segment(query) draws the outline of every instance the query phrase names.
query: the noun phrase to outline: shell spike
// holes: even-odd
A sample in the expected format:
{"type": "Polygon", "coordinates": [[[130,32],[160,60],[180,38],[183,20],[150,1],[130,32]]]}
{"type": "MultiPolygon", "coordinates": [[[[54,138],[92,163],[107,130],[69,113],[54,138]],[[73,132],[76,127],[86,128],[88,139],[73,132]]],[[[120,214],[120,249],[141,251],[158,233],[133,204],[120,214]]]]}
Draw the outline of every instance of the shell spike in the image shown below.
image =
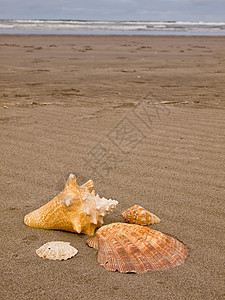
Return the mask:
{"type": "Polygon", "coordinates": [[[74,222],[72,222],[74,231],[78,233],[81,233],[82,229],[83,229],[81,225],[82,224],[80,224],[76,221],[74,222]]]}
{"type": "Polygon", "coordinates": [[[84,187],[88,188],[89,192],[90,190],[90,193],[93,187],[93,182],[94,181],[90,180],[88,181],[84,184],[81,186],[84,187]]]}
{"type": "Polygon", "coordinates": [[[77,188],[77,184],[75,175],[74,174],[70,174],[67,180],[65,187],[66,190],[66,188],[70,188],[74,187],[77,188]]]}

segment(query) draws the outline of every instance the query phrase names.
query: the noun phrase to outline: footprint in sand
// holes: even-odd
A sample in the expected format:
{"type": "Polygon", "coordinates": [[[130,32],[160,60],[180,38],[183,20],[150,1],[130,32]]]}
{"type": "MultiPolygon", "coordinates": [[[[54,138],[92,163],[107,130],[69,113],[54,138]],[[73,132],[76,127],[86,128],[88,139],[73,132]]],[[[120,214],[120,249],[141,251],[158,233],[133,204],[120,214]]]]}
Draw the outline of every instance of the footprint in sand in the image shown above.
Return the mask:
{"type": "Polygon", "coordinates": [[[135,83],[141,84],[145,84],[147,82],[143,81],[132,81],[135,83]]]}
{"type": "Polygon", "coordinates": [[[37,83],[39,82],[35,83],[28,83],[25,85],[30,86],[39,86],[44,84],[42,83],[37,83]]]}
{"type": "Polygon", "coordinates": [[[20,210],[18,208],[14,207],[10,207],[9,210],[11,211],[20,210]]]}
{"type": "Polygon", "coordinates": [[[84,46],[84,50],[87,50],[85,51],[89,50],[93,50],[92,47],[88,46],[84,46]]]}
{"type": "Polygon", "coordinates": [[[25,237],[21,240],[24,242],[28,245],[29,245],[35,241],[39,240],[39,238],[35,235],[29,235],[25,237]]]}
{"type": "Polygon", "coordinates": [[[36,70],[36,72],[50,72],[50,70],[48,69],[40,69],[36,70]]]}
{"type": "Polygon", "coordinates": [[[35,59],[31,62],[34,63],[44,63],[49,62],[49,60],[37,59],[35,59]]]}
{"type": "Polygon", "coordinates": [[[0,46],[4,46],[15,47],[20,47],[20,45],[16,44],[10,44],[4,43],[6,44],[0,44],[0,46]]]}

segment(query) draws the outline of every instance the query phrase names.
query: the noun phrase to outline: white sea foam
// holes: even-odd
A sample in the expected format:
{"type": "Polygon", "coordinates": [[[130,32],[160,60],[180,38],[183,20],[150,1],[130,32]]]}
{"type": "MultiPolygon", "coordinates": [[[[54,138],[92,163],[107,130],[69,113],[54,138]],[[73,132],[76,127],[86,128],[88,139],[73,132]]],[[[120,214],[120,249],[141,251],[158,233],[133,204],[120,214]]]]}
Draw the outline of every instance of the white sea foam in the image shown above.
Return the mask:
{"type": "Polygon", "coordinates": [[[18,33],[25,33],[30,32],[35,33],[70,33],[74,34],[78,33],[109,34],[113,33],[126,34],[132,33],[133,34],[150,34],[154,33],[163,34],[183,34],[190,35],[194,34],[217,35],[225,35],[225,22],[201,22],[203,21],[195,22],[171,21],[95,21],[73,20],[0,20],[0,33],[9,33],[15,31],[18,33]]]}

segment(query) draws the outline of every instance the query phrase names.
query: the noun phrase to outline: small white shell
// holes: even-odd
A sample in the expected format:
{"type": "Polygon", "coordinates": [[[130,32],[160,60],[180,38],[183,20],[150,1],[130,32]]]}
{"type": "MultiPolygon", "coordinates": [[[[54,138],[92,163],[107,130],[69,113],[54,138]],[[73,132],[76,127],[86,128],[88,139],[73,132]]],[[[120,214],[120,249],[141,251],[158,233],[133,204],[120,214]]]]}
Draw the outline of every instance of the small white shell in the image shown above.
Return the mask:
{"type": "Polygon", "coordinates": [[[43,258],[43,259],[58,260],[66,260],[74,256],[78,253],[78,250],[75,248],[71,246],[69,242],[53,241],[45,244],[38,249],[36,251],[37,255],[43,258]]]}

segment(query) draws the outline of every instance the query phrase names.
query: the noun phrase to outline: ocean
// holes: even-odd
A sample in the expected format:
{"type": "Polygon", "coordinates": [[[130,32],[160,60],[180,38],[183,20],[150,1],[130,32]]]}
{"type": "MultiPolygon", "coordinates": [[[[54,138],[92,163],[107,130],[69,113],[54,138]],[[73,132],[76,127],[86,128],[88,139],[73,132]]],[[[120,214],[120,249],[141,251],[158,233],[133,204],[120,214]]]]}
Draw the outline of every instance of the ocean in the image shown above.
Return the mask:
{"type": "Polygon", "coordinates": [[[76,20],[46,20],[42,19],[38,20],[28,20],[0,19],[0,34],[94,34],[107,34],[105,35],[113,34],[144,35],[202,35],[225,36],[225,22],[191,22],[169,21],[98,21],[76,20]]]}

